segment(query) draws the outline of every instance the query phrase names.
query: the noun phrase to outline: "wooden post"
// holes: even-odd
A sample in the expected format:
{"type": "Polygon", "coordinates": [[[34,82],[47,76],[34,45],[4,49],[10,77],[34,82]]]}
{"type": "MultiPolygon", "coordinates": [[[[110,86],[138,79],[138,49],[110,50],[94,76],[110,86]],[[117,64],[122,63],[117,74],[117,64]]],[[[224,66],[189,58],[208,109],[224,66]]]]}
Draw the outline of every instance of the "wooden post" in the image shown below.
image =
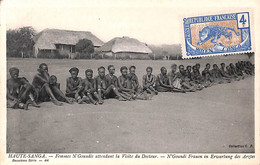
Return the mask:
{"type": "Polygon", "coordinates": [[[71,59],[72,47],[71,45],[70,48],[69,59],[71,59]]]}
{"type": "Polygon", "coordinates": [[[35,57],[38,58],[38,56],[39,48],[35,48],[35,57]]]}

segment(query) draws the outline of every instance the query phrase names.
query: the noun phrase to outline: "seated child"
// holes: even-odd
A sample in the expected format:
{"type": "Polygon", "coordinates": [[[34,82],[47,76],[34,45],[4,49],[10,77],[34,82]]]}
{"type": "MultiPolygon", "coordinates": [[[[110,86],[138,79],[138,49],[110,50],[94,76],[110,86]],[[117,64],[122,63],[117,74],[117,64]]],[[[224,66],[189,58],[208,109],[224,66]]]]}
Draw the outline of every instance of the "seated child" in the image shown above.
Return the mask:
{"type": "Polygon", "coordinates": [[[34,93],[33,88],[29,83],[26,78],[22,77],[19,77],[19,69],[15,67],[13,67],[9,69],[9,71],[11,78],[7,80],[7,108],[14,108],[14,109],[18,108],[28,110],[28,105],[31,104],[35,107],[39,108],[40,106],[36,104],[33,94],[34,93]]]}
{"type": "Polygon", "coordinates": [[[63,93],[60,89],[55,86],[52,86],[50,83],[50,78],[48,72],[48,68],[47,64],[43,63],[41,64],[40,64],[38,69],[38,73],[34,76],[32,84],[34,87],[36,91],[37,95],[37,101],[40,102],[50,101],[51,100],[54,104],[59,106],[64,105],[59,101],[62,101],[72,104],[72,103],[63,93]]]}

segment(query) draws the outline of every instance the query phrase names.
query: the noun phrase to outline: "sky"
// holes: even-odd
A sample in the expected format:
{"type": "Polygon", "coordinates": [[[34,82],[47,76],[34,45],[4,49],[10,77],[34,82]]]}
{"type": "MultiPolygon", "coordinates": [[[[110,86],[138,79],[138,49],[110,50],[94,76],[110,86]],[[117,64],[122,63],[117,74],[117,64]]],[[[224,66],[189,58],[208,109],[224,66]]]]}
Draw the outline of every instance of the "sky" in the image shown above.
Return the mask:
{"type": "MultiPolygon", "coordinates": [[[[177,0],[173,1],[163,0],[108,0],[106,1],[96,0],[27,0],[3,0],[6,14],[6,29],[13,29],[25,26],[31,26],[39,32],[44,29],[49,28],[72,30],[89,31],[105,42],[109,41],[115,37],[119,37],[126,36],[135,38],[148,44],[153,44],[157,45],[162,44],[177,44],[181,42],[184,35],[182,29],[182,18],[189,16],[195,16],[216,13],[229,13],[232,5],[232,10],[236,4],[239,8],[239,3],[228,3],[228,0],[209,1],[203,0],[198,3],[193,3],[196,1],[191,1],[177,0]],[[224,11],[219,11],[220,9],[224,11]]],[[[248,5],[252,5],[249,0],[248,5]]]]}

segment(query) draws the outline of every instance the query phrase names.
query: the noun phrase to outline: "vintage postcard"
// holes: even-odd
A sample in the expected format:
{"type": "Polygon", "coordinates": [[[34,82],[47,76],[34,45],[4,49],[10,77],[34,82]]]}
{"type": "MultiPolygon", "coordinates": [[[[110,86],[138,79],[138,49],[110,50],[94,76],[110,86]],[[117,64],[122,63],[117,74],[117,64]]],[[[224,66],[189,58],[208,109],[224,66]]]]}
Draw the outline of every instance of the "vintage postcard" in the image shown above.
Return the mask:
{"type": "Polygon", "coordinates": [[[259,127],[259,53],[260,3],[256,0],[222,0],[214,1],[202,0],[196,1],[188,0],[176,1],[164,0],[109,0],[55,0],[1,0],[0,37],[1,70],[0,79],[1,98],[0,127],[0,164],[114,164],[213,164],[260,165],[259,127]]]}

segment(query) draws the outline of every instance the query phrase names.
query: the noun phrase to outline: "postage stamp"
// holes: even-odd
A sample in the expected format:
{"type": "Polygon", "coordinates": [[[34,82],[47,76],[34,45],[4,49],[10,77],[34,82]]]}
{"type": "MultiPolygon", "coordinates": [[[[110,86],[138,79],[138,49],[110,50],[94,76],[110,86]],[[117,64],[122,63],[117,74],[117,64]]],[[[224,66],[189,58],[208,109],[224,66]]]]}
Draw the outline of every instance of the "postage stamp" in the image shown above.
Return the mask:
{"type": "Polygon", "coordinates": [[[233,13],[227,14],[213,15],[193,17],[183,18],[184,35],[184,39],[183,58],[187,58],[207,56],[236,53],[252,51],[251,39],[250,28],[250,17],[249,12],[243,12],[239,13],[233,13]]]}

